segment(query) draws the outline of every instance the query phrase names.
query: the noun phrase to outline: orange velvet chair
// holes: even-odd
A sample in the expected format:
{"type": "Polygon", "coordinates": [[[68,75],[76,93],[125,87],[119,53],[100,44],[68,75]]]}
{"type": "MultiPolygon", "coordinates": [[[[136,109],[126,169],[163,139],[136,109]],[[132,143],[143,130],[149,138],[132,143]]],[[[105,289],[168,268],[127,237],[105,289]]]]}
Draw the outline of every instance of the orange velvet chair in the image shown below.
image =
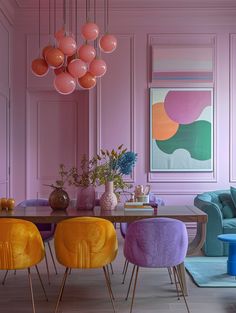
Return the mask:
{"type": "Polygon", "coordinates": [[[44,258],[45,254],[44,245],[39,231],[35,225],[31,222],[19,219],[11,218],[1,218],[0,221],[0,270],[12,270],[27,269],[28,273],[30,288],[33,311],[35,313],[34,297],[33,292],[31,274],[30,268],[35,265],[46,299],[47,298],[45,291],[37,266],[38,263],[44,258]]]}
{"type": "Polygon", "coordinates": [[[54,242],[56,255],[58,262],[66,267],[61,287],[55,309],[55,313],[57,312],[60,300],[61,299],[69,269],[76,268],[84,269],[99,268],[103,268],[107,287],[114,312],[115,312],[114,299],[110,283],[107,265],[111,263],[115,259],[118,250],[118,246],[116,232],[112,223],[111,222],[101,218],[91,217],[79,217],[65,220],[56,225],[57,226],[54,237],[54,242]]]}

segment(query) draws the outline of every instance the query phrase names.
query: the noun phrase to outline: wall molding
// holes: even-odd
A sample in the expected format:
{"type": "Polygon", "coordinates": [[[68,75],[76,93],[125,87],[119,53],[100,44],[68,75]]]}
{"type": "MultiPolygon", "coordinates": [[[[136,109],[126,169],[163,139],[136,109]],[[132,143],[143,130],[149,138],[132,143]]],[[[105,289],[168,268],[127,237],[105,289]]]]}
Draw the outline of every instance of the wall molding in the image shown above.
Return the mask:
{"type": "Polygon", "coordinates": [[[236,155],[235,142],[236,138],[235,136],[236,126],[235,128],[236,119],[234,115],[236,114],[235,105],[236,107],[236,94],[234,86],[235,86],[236,82],[236,62],[235,58],[236,54],[236,33],[230,33],[229,36],[230,47],[229,54],[230,52],[229,59],[229,66],[231,70],[229,80],[230,78],[229,87],[229,140],[230,144],[229,165],[229,182],[232,183],[236,183],[236,160],[235,162],[236,155]]]}
{"type": "MultiPolygon", "coordinates": [[[[135,151],[135,95],[135,38],[134,34],[122,34],[116,33],[116,37],[117,36],[129,39],[130,47],[130,52],[129,56],[130,60],[130,124],[130,132],[129,136],[130,140],[130,147],[131,151],[135,151]]],[[[101,114],[102,106],[102,83],[100,80],[97,85],[97,95],[96,99],[97,105],[96,115],[97,115],[96,149],[96,153],[100,153],[102,146],[102,140],[101,136],[102,128],[102,112],[101,114]]],[[[135,167],[129,178],[125,179],[126,182],[135,182],[136,172],[135,167]]]]}
{"type": "MultiPolygon", "coordinates": [[[[151,172],[150,169],[147,175],[147,179],[149,183],[166,182],[193,182],[191,183],[200,182],[217,182],[217,122],[217,105],[216,92],[214,87],[216,86],[216,62],[217,58],[216,51],[216,34],[212,33],[183,33],[174,33],[162,34],[149,33],[147,41],[147,65],[148,63],[147,76],[148,79],[147,84],[147,88],[154,87],[154,83],[151,83],[151,49],[152,45],[160,44],[161,45],[191,45],[194,37],[198,39],[200,46],[205,45],[211,45],[213,50],[213,82],[210,87],[213,88],[213,103],[214,107],[213,114],[213,127],[214,131],[213,136],[213,171],[195,172],[151,172]],[[176,36],[179,37],[179,41],[176,44],[176,36]],[[173,43],[170,43],[172,39],[173,43]]],[[[207,86],[200,83],[195,84],[190,83],[186,85],[180,84],[174,81],[165,83],[163,82],[156,82],[155,87],[167,87],[171,88],[180,87],[184,88],[193,87],[199,87],[203,88],[207,86]]],[[[150,166],[150,150],[149,148],[148,159],[148,166],[150,166]]],[[[149,124],[150,126],[150,119],[149,124]]]]}

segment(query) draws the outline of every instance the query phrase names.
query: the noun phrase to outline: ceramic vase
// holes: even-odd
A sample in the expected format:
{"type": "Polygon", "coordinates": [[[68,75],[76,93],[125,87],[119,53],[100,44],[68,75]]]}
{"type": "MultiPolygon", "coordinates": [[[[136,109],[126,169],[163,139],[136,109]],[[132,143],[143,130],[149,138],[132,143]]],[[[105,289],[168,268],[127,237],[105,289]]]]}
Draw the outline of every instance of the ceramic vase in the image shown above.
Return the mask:
{"type": "Polygon", "coordinates": [[[80,187],[78,188],[77,199],[76,208],[80,210],[91,210],[94,208],[95,204],[95,189],[93,185],[86,187],[80,187]]]}
{"type": "Polygon", "coordinates": [[[64,210],[69,206],[70,200],[70,199],[67,192],[63,189],[59,187],[54,187],[54,189],[51,193],[49,197],[49,203],[50,207],[54,210],[64,210]]]}
{"type": "Polygon", "coordinates": [[[117,204],[117,198],[114,192],[114,188],[113,181],[107,181],[105,185],[105,191],[102,195],[100,199],[100,205],[102,210],[114,210],[117,204]]]}

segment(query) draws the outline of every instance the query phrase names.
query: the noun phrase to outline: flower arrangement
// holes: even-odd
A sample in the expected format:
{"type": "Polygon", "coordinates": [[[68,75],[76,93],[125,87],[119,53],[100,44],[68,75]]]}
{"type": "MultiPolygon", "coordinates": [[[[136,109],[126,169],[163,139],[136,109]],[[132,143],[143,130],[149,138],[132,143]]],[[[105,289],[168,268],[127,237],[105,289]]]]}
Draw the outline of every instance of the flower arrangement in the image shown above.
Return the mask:
{"type": "Polygon", "coordinates": [[[92,160],[93,164],[96,164],[94,171],[94,176],[96,179],[96,185],[104,185],[108,181],[113,181],[114,185],[114,190],[116,191],[120,189],[122,191],[127,188],[131,188],[133,186],[123,181],[123,175],[129,175],[132,171],[133,167],[134,167],[137,160],[137,154],[131,151],[127,151],[127,148],[123,149],[123,144],[118,147],[116,151],[113,149],[110,151],[101,149],[101,153],[96,155],[92,160]]]}

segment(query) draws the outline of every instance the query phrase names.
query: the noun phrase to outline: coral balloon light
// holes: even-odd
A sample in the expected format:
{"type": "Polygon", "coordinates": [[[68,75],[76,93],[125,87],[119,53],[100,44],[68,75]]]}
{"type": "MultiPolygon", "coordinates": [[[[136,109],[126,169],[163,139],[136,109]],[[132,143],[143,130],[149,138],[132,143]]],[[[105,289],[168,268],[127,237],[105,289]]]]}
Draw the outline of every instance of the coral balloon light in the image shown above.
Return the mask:
{"type": "Polygon", "coordinates": [[[94,48],[93,47],[93,46],[86,44],[82,45],[78,50],[78,54],[80,59],[81,59],[87,63],[89,63],[95,58],[96,54],[96,52],[94,48]]]}
{"type": "Polygon", "coordinates": [[[48,65],[44,59],[39,58],[32,61],[32,63],[31,68],[34,75],[37,76],[41,77],[46,75],[48,73],[49,69],[48,65]]]}
{"type": "Polygon", "coordinates": [[[107,67],[105,61],[101,59],[97,59],[97,58],[95,59],[90,63],[89,68],[89,72],[96,77],[100,77],[104,75],[106,73],[107,67]]]}
{"type": "Polygon", "coordinates": [[[82,30],[81,31],[83,36],[85,40],[94,40],[98,37],[99,33],[99,29],[97,25],[97,24],[89,22],[87,23],[82,26],[82,30]]]}
{"type": "Polygon", "coordinates": [[[75,78],[79,78],[85,75],[87,71],[87,66],[85,62],[79,59],[74,59],[69,63],[68,68],[69,73],[75,78]]]}
{"type": "Polygon", "coordinates": [[[62,37],[59,41],[59,48],[65,55],[69,56],[73,55],[76,51],[77,45],[76,47],[76,42],[73,38],[69,36],[64,36],[66,37],[62,37]]]}
{"type": "Polygon", "coordinates": [[[90,89],[94,87],[96,84],[96,78],[89,72],[87,72],[84,76],[78,79],[78,82],[80,86],[86,89],[90,89]]]}
{"type": "Polygon", "coordinates": [[[110,53],[114,51],[116,49],[117,45],[117,40],[115,36],[110,34],[104,34],[100,39],[99,44],[102,51],[106,53],[110,53]]]}
{"type": "Polygon", "coordinates": [[[51,50],[50,48],[46,54],[46,61],[50,67],[51,66],[52,68],[56,68],[61,66],[64,62],[64,55],[61,50],[60,50],[56,48],[52,48],[51,50]]]}
{"type": "Polygon", "coordinates": [[[54,82],[54,86],[57,91],[61,94],[66,95],[70,94],[75,90],[76,86],[76,81],[69,73],[63,72],[62,72],[55,77],[54,82]]]}

